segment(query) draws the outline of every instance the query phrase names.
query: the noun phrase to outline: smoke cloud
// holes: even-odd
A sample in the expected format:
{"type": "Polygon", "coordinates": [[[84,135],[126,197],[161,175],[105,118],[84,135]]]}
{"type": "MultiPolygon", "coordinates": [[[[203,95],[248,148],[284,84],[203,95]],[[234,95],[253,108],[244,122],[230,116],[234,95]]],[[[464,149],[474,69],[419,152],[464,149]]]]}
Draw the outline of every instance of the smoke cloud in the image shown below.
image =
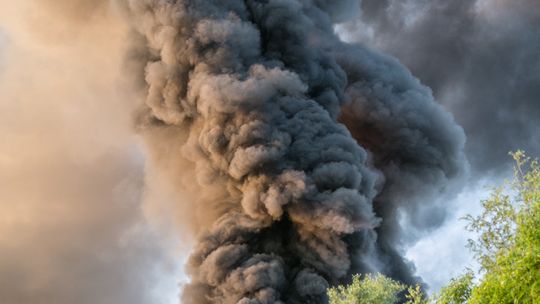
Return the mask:
{"type": "MultiPolygon", "coordinates": [[[[143,161],[130,127],[133,108],[130,99],[119,90],[123,83],[117,79],[125,52],[122,46],[126,28],[117,18],[106,17],[105,8],[92,14],[71,9],[74,1],[41,1],[0,1],[0,160],[0,303],[8,304],[139,303],[164,303],[160,284],[165,276],[170,277],[171,260],[165,249],[165,241],[148,227],[141,208],[144,179],[143,161]],[[81,22],[84,15],[88,22],[81,22]]],[[[77,1],[81,4],[97,1],[77,1]]]]}
{"type": "Polygon", "coordinates": [[[324,303],[327,286],[345,281],[349,273],[382,272],[407,283],[417,282],[412,265],[403,258],[403,243],[414,237],[414,233],[404,233],[402,226],[431,230],[442,223],[445,213],[443,194],[458,187],[466,171],[463,131],[433,98],[432,93],[395,59],[371,51],[360,45],[344,43],[335,34],[333,26],[359,14],[357,1],[301,0],[197,1],[134,0],[116,2],[136,33],[128,65],[145,95],[145,101],[136,112],[137,129],[144,138],[149,151],[149,166],[157,176],[187,199],[177,203],[181,217],[191,224],[190,229],[198,238],[187,267],[192,281],[184,290],[183,303],[324,303]]]}
{"type": "Polygon", "coordinates": [[[426,84],[432,88],[437,99],[456,116],[457,120],[464,128],[468,137],[466,151],[475,174],[501,173],[510,166],[508,151],[523,149],[534,155],[540,154],[540,108],[538,100],[540,93],[539,79],[540,71],[540,37],[534,29],[540,27],[540,13],[537,0],[520,0],[516,1],[494,0],[426,1],[418,0],[396,1],[363,0],[361,4],[362,12],[359,17],[340,26],[340,32],[349,40],[363,43],[395,56],[426,84]]]}

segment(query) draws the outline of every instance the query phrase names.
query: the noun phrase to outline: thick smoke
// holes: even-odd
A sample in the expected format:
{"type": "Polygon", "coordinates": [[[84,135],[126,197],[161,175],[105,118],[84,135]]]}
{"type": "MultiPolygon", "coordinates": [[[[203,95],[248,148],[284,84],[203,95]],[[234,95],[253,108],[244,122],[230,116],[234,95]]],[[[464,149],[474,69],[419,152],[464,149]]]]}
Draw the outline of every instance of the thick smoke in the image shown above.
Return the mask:
{"type": "Polygon", "coordinates": [[[175,279],[169,271],[171,260],[164,248],[166,243],[148,228],[141,210],[144,180],[143,159],[135,144],[135,139],[130,128],[132,101],[119,91],[120,66],[125,55],[122,45],[126,27],[118,20],[98,12],[83,14],[75,6],[75,2],[98,2],[68,0],[0,1],[0,116],[0,304],[138,304],[165,303],[164,298],[171,295],[160,286],[164,277],[175,279]],[[86,17],[87,23],[81,21],[80,16],[86,17]]]}
{"type": "Polygon", "coordinates": [[[536,29],[540,26],[540,12],[538,0],[479,0],[435,1],[413,0],[402,1],[386,0],[362,0],[362,14],[354,21],[342,26],[340,30],[348,39],[364,43],[395,56],[414,72],[421,80],[432,88],[437,99],[455,114],[457,120],[464,128],[468,137],[466,150],[476,174],[500,173],[510,165],[508,154],[510,150],[523,149],[534,155],[540,154],[540,104],[538,100],[540,96],[540,35],[536,29]]]}
{"type": "Polygon", "coordinates": [[[382,272],[408,283],[419,280],[401,255],[403,235],[400,222],[412,222],[417,228],[436,227],[444,217],[444,208],[435,198],[456,185],[465,170],[463,132],[433,99],[431,92],[394,59],[370,51],[360,46],[342,43],[334,33],[333,25],[355,15],[356,1],[291,0],[201,1],[134,0],[120,3],[139,37],[139,43],[131,53],[132,66],[146,85],[146,101],[137,114],[137,127],[148,143],[152,162],[178,188],[192,198],[184,216],[192,221],[199,240],[187,266],[192,280],[183,293],[183,303],[325,303],[325,288],[346,279],[346,275],[355,272],[382,272]]]}

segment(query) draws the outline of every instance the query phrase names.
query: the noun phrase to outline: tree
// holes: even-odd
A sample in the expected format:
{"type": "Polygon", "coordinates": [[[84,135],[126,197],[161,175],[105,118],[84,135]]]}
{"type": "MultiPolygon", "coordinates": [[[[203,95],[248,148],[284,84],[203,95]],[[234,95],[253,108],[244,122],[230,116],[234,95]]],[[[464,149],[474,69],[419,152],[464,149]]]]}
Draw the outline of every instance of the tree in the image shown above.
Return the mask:
{"type": "Polygon", "coordinates": [[[328,294],[331,304],[393,304],[400,303],[400,299],[399,295],[407,289],[405,296],[407,301],[404,304],[429,304],[420,286],[418,285],[414,287],[404,285],[381,274],[367,275],[362,278],[360,275],[354,275],[351,285],[333,287],[328,290],[328,294]]]}
{"type": "Polygon", "coordinates": [[[441,304],[459,304],[466,303],[470,297],[472,292],[473,286],[474,273],[469,270],[464,274],[457,278],[452,279],[449,284],[441,289],[431,300],[432,303],[441,304]]]}
{"type": "Polygon", "coordinates": [[[375,275],[368,275],[362,278],[360,275],[355,275],[351,284],[347,286],[339,286],[329,289],[328,293],[330,304],[355,304],[366,303],[389,304],[397,303],[399,293],[405,290],[406,286],[398,282],[379,274],[375,275]]]}
{"type": "Polygon", "coordinates": [[[428,304],[430,303],[428,299],[426,299],[426,297],[423,291],[420,286],[421,285],[417,285],[414,287],[410,286],[408,289],[408,293],[406,296],[407,301],[406,304],[428,304]]]}
{"type": "Polygon", "coordinates": [[[515,303],[525,304],[540,303],[540,167],[537,160],[531,160],[521,151],[512,154],[516,162],[514,179],[508,186],[506,190],[502,187],[495,190],[491,198],[482,203],[484,210],[480,216],[476,217],[467,216],[469,223],[468,228],[472,231],[479,233],[479,238],[469,242],[471,248],[480,262],[484,275],[479,284],[473,288],[468,304],[491,303],[496,304],[515,303]]]}
{"type": "Polygon", "coordinates": [[[470,215],[464,218],[468,221],[467,229],[478,234],[477,238],[469,241],[468,247],[472,250],[481,267],[480,272],[482,276],[478,284],[474,285],[472,281],[472,273],[453,281],[443,289],[436,303],[499,304],[527,304],[540,303],[540,167],[537,160],[531,160],[521,151],[511,153],[516,163],[513,180],[501,186],[494,189],[490,197],[482,202],[483,212],[478,216],[474,217],[470,215]],[[439,302],[445,298],[453,298],[454,302],[439,302]]]}

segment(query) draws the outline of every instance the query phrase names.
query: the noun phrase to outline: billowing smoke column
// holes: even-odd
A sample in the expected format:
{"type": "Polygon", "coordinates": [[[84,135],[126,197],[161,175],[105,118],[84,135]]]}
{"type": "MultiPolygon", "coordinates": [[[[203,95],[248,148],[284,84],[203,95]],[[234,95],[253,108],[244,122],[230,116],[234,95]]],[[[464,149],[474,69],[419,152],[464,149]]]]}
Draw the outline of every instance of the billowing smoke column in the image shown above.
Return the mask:
{"type": "Polygon", "coordinates": [[[430,92],[395,60],[340,41],[334,33],[333,24],[341,21],[357,8],[356,1],[304,0],[182,0],[129,0],[123,4],[134,27],[140,35],[138,48],[132,54],[145,78],[146,102],[138,114],[138,127],[159,160],[166,157],[182,160],[183,167],[167,169],[185,177],[172,180],[192,194],[190,218],[200,214],[198,243],[187,265],[192,281],[184,290],[182,303],[326,303],[325,291],[328,286],[345,280],[353,272],[382,272],[408,283],[417,281],[400,253],[404,225],[417,228],[436,227],[444,217],[444,209],[434,198],[452,185],[463,174],[465,161],[462,152],[464,136],[449,114],[434,102],[430,92]]]}

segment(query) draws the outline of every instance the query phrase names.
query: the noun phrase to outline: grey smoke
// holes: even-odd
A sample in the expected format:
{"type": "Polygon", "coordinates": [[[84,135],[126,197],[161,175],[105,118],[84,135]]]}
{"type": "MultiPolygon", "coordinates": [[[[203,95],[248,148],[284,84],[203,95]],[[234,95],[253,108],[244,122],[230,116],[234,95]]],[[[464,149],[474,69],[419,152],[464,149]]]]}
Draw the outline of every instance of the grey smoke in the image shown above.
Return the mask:
{"type": "Polygon", "coordinates": [[[354,21],[346,23],[341,29],[350,40],[358,41],[395,56],[432,89],[438,100],[455,115],[457,120],[464,128],[468,137],[466,150],[476,174],[503,172],[509,164],[508,151],[523,149],[534,155],[540,154],[540,51],[540,33],[536,30],[540,25],[540,11],[536,0],[505,1],[501,0],[482,0],[434,1],[412,0],[403,1],[383,0],[364,0],[361,4],[363,13],[354,21]]]}
{"type": "Polygon", "coordinates": [[[144,39],[134,52],[133,64],[147,85],[146,101],[137,114],[138,128],[146,139],[157,167],[169,157],[182,159],[186,167],[165,168],[181,192],[201,191],[189,203],[192,209],[188,216],[203,215],[195,221],[198,240],[187,267],[193,281],[184,290],[183,303],[325,303],[325,288],[347,279],[348,273],[380,271],[408,283],[417,282],[412,268],[402,256],[403,233],[399,221],[403,217],[420,228],[435,227],[444,219],[444,208],[434,198],[456,185],[465,171],[464,134],[449,115],[434,101],[431,92],[394,59],[372,52],[361,46],[342,43],[334,33],[333,24],[352,16],[344,12],[356,5],[356,1],[167,1],[153,0],[122,3],[134,28],[144,39]],[[173,175],[192,175],[188,180],[173,175]],[[145,57],[144,65],[137,61],[145,57]]]}
{"type": "Polygon", "coordinates": [[[120,2],[139,37],[130,65],[146,84],[146,99],[137,115],[138,129],[148,143],[154,165],[161,168],[181,192],[189,193],[191,210],[185,217],[198,217],[193,225],[199,239],[187,266],[193,282],[184,289],[183,303],[325,303],[325,288],[347,279],[348,273],[380,271],[408,283],[420,281],[413,274],[413,267],[403,258],[401,241],[405,236],[399,223],[402,217],[421,229],[437,227],[444,218],[444,208],[435,198],[458,184],[465,171],[464,135],[451,116],[434,102],[431,92],[394,59],[339,40],[333,29],[334,23],[357,15],[357,1],[150,1],[120,2]],[[180,159],[175,167],[166,166],[169,158],[180,159]]]}

